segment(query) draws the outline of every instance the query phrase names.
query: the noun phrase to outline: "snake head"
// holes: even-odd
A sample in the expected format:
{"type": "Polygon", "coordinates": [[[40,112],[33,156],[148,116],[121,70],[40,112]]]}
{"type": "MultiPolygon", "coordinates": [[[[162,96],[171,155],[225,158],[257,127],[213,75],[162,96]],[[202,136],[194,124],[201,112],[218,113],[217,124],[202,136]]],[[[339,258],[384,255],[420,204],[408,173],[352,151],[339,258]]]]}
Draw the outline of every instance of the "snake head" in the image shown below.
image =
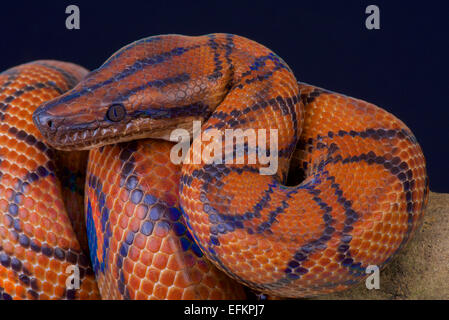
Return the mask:
{"type": "Polygon", "coordinates": [[[89,149],[108,144],[143,138],[158,138],[168,140],[171,131],[176,128],[191,130],[193,120],[204,120],[210,112],[221,100],[222,96],[210,94],[211,86],[207,84],[206,75],[201,72],[200,50],[202,45],[190,44],[189,37],[168,35],[143,39],[127,46],[118,51],[99,68],[89,74],[76,86],[70,91],[40,106],[33,114],[34,123],[51,146],[62,150],[89,149]]]}

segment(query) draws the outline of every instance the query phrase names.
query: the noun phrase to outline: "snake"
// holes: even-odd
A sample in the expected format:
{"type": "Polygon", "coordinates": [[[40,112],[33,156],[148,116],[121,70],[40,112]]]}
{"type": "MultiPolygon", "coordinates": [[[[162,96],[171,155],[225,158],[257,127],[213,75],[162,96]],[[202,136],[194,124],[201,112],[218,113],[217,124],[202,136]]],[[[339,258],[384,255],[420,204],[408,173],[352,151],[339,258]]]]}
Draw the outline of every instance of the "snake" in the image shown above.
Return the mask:
{"type": "Polygon", "coordinates": [[[82,249],[85,244],[78,240],[75,230],[82,230],[83,215],[78,210],[83,207],[77,192],[70,192],[71,187],[63,188],[57,174],[58,168],[70,168],[76,172],[80,165],[76,162],[83,157],[83,153],[76,153],[71,156],[63,155],[57,156],[56,151],[43,141],[43,137],[34,125],[32,119],[32,113],[42,103],[58,96],[71,88],[86,74],[88,70],[70,63],[41,60],[12,68],[0,74],[0,242],[0,300],[43,299],[99,299],[100,297],[93,270],[88,257],[82,249]],[[80,281],[79,287],[66,285],[73,272],[75,266],[80,281]],[[71,205],[66,207],[65,200],[72,200],[71,205]]]}
{"type": "MultiPolygon", "coordinates": [[[[84,186],[89,152],[71,152],[57,151],[47,144],[33,122],[32,115],[39,105],[66,92],[88,74],[87,70],[75,64],[57,61],[42,60],[14,67],[0,74],[0,233],[1,237],[0,254],[0,300],[39,299],[114,299],[123,297],[117,288],[110,289],[97,286],[107,282],[98,279],[99,260],[90,259],[88,239],[91,247],[97,245],[92,239],[93,214],[104,214],[107,209],[98,206],[104,201],[104,193],[99,194],[90,184],[86,188],[95,206],[87,211],[87,229],[84,212],[84,186]],[[68,287],[67,282],[76,266],[80,287],[68,287]]],[[[117,159],[116,165],[120,167],[126,154],[132,152],[132,159],[137,159],[136,174],[144,174],[145,180],[141,182],[149,187],[146,191],[146,203],[152,201],[148,219],[143,223],[141,237],[149,241],[148,250],[143,250],[133,276],[143,278],[141,289],[131,293],[135,299],[242,299],[246,296],[242,286],[230,279],[207,261],[187,231],[179,210],[177,187],[180,179],[180,168],[170,163],[166,152],[168,146],[153,140],[135,150],[133,146],[117,147],[111,151],[117,154],[110,159],[117,159]],[[160,225],[156,225],[153,234],[149,233],[155,214],[161,214],[160,225]],[[155,184],[163,173],[171,182],[155,184]],[[149,169],[157,170],[161,170],[152,178],[145,172],[149,169]],[[158,148],[160,157],[156,156],[158,148]],[[167,228],[174,229],[168,233],[167,228]]],[[[111,214],[116,214],[119,219],[124,219],[120,208],[111,208],[111,214]]],[[[142,215],[142,207],[134,207],[132,215],[142,215]]],[[[136,237],[135,248],[140,248],[143,239],[136,237]]],[[[109,274],[107,281],[116,285],[118,276],[112,281],[109,274]]],[[[90,169],[102,179],[104,173],[90,169]]],[[[106,266],[101,259],[101,270],[106,266]]],[[[118,243],[110,240],[112,246],[118,243]]],[[[136,283],[130,278],[130,284],[136,283]]]]}
{"type": "MultiPolygon", "coordinates": [[[[285,61],[263,45],[238,35],[217,33],[200,36],[166,35],[148,37],[129,44],[115,53],[97,69],[83,76],[72,66],[68,70],[55,62],[44,62],[44,68],[63,73],[63,77],[79,80],[72,88],[41,76],[56,96],[47,95],[33,101],[36,106],[32,116],[36,129],[29,126],[36,138],[59,152],[79,153],[89,149],[84,192],[85,224],[90,260],[101,298],[109,299],[243,299],[249,289],[274,297],[289,298],[310,297],[347,289],[359,283],[368,276],[367,270],[371,265],[382,269],[405,247],[421,225],[429,195],[429,184],[423,152],[415,136],[403,122],[387,111],[373,104],[298,81],[285,61]],[[180,141],[173,140],[173,132],[187,133],[187,150],[180,163],[173,161],[174,150],[180,151],[180,141]],[[230,131],[244,134],[242,139],[222,140],[230,131]],[[275,168],[267,173],[266,157],[276,162],[275,168]],[[258,144],[253,146],[251,133],[256,131],[258,144]],[[259,140],[265,130],[270,132],[269,138],[259,140]],[[195,132],[195,123],[200,123],[200,132],[195,132]]],[[[10,88],[18,71],[6,71],[1,88],[10,88]]],[[[8,162],[27,164],[29,153],[8,162]]],[[[12,141],[23,144],[18,137],[11,136],[12,141]]],[[[0,97],[4,105],[12,99],[0,97]]],[[[13,196],[3,200],[11,205],[13,196]]],[[[9,279],[19,287],[24,284],[9,279]]],[[[11,123],[6,116],[2,123],[11,123]]],[[[0,184],[4,188],[4,174],[0,184]]]]}

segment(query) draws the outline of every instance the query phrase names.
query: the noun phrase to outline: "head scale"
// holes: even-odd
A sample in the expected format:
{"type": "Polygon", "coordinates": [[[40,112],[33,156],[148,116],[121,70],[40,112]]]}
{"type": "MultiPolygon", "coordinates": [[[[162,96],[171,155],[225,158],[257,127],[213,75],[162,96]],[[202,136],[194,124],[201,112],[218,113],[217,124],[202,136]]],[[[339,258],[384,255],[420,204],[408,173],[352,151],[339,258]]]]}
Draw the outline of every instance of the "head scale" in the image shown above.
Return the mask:
{"type": "Polygon", "coordinates": [[[33,120],[50,145],[56,148],[65,150],[78,149],[88,149],[108,144],[148,137],[168,139],[171,129],[182,127],[190,129],[192,120],[203,120],[223,98],[216,94],[210,94],[210,90],[219,91],[216,87],[225,87],[225,83],[204,86],[205,80],[202,72],[201,49],[206,41],[199,37],[190,37],[175,35],[148,37],[135,42],[119,50],[99,68],[92,72],[70,91],[40,106],[33,115],[33,120]]]}

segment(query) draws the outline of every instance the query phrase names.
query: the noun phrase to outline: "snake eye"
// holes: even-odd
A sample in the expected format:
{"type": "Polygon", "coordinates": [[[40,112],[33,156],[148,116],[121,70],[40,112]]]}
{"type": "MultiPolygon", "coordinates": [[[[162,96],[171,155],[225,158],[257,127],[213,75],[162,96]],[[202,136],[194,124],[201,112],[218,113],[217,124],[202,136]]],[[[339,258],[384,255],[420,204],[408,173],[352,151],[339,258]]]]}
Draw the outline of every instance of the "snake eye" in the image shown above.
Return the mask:
{"type": "Polygon", "coordinates": [[[126,114],[126,112],[125,107],[121,104],[114,104],[110,106],[106,114],[107,119],[113,122],[117,122],[123,120],[126,114]]]}

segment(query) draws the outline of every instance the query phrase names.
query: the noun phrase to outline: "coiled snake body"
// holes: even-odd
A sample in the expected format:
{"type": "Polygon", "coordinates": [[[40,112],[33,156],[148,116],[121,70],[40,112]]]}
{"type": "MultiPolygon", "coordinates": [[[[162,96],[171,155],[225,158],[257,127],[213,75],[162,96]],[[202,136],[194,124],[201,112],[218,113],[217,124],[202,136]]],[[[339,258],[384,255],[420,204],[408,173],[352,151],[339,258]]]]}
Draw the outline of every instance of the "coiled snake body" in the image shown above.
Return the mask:
{"type": "MultiPolygon", "coordinates": [[[[14,299],[79,299],[100,298],[88,257],[83,253],[73,230],[69,215],[76,207],[76,203],[65,209],[60,182],[56,179],[55,152],[42,141],[42,137],[32,121],[32,113],[40,103],[56,97],[74,86],[81,78],[87,74],[87,70],[73,64],[51,61],[39,61],[10,69],[0,74],[0,234],[1,238],[0,251],[0,298],[5,300],[14,299]],[[69,267],[74,265],[78,267],[81,284],[79,289],[69,289],[66,283],[71,272],[69,267]]],[[[76,193],[70,194],[64,191],[66,198],[76,198],[76,193]]],[[[67,162],[67,166],[73,167],[67,162]]]]}
{"type": "MultiPolygon", "coordinates": [[[[91,149],[87,170],[85,203],[87,234],[92,265],[103,298],[242,298],[244,294],[240,285],[224,276],[218,269],[250,288],[281,297],[304,297],[345,289],[365,278],[368,265],[384,266],[408,241],[419,225],[427,202],[428,188],[424,157],[416,139],[406,125],[389,113],[369,103],[298,82],[285,62],[264,46],[242,37],[226,34],[211,34],[198,37],[171,35],[146,38],[124,47],[69,91],[40,106],[32,117],[49,145],[62,150],[91,149]],[[274,175],[259,174],[263,163],[246,161],[254,150],[246,146],[243,163],[207,162],[202,158],[204,151],[214,150],[213,143],[195,135],[186,159],[202,159],[176,166],[170,159],[171,142],[151,140],[168,138],[174,129],[184,128],[191,131],[193,119],[203,121],[202,132],[231,129],[278,129],[278,168],[274,175]],[[297,176],[297,185],[285,185],[289,170],[297,176]]],[[[234,141],[230,153],[239,158],[234,141]]]]}

